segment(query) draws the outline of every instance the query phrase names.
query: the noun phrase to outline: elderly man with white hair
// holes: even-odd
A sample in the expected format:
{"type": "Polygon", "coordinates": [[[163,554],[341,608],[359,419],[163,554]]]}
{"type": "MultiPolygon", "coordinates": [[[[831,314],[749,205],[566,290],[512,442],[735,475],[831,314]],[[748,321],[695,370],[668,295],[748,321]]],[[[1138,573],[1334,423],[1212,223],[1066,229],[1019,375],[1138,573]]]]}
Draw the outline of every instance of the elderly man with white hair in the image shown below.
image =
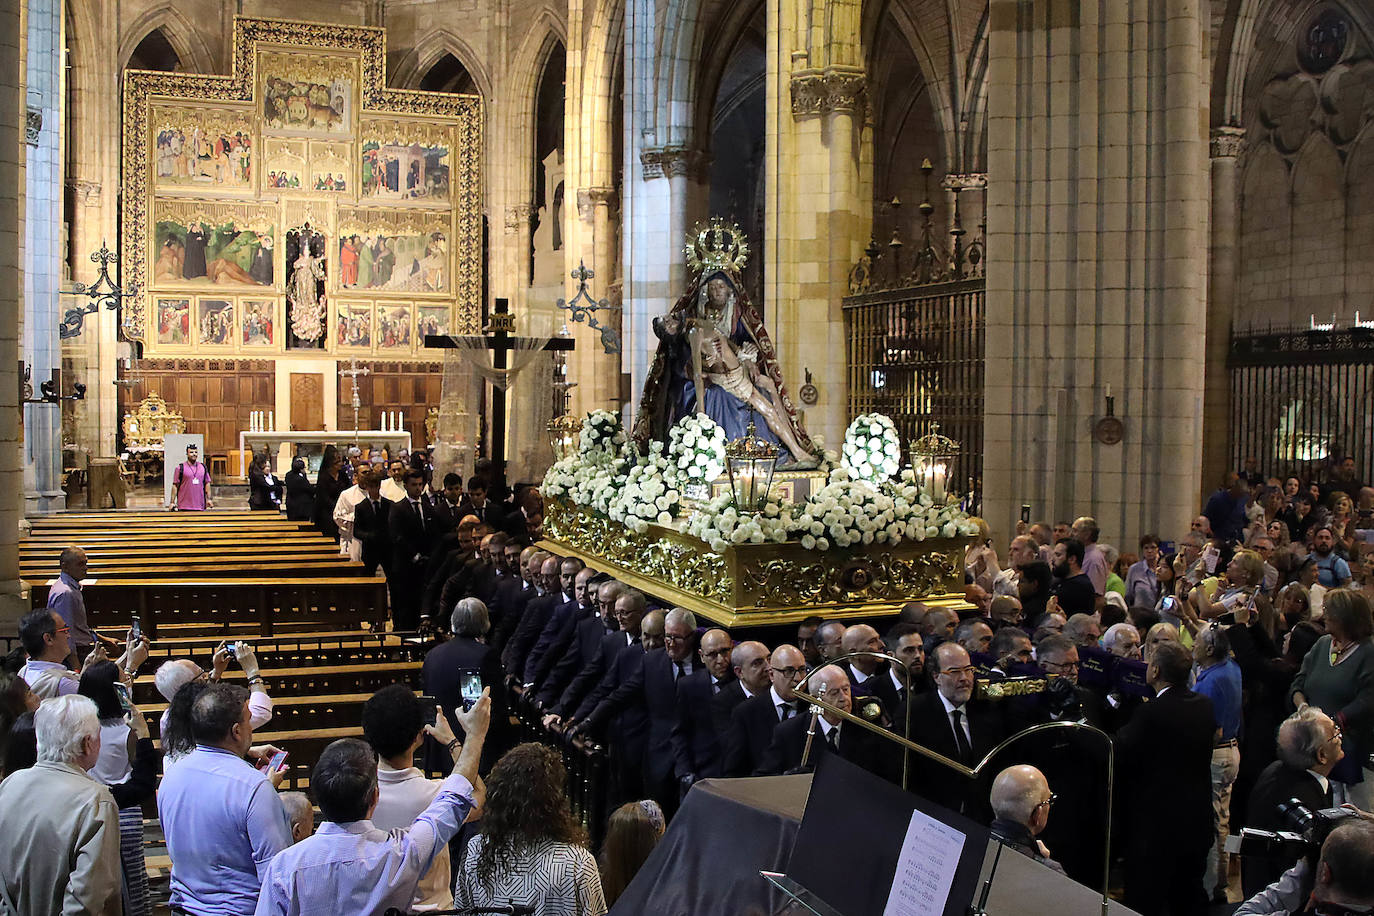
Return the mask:
{"type": "MultiPolygon", "coordinates": [[[[247,678],[250,694],[248,705],[251,725],[254,730],[261,729],[272,717],[273,703],[268,693],[253,649],[246,642],[237,642],[231,652],[229,643],[221,643],[212,656],[212,670],[208,672],[189,659],[177,659],[164,662],[154,674],[155,686],[164,699],[170,704],[178,690],[186,684],[204,677],[212,683],[221,681],[230,661],[236,658],[247,678]]],[[[170,709],[163,712],[160,721],[160,733],[165,733],[170,709]]]]}
{"type": "Polygon", "coordinates": [[[1102,639],[1102,646],[1117,657],[1135,659],[1140,659],[1140,635],[1138,629],[1132,624],[1123,622],[1115,624],[1108,628],[1102,639]]]}
{"type": "Polygon", "coordinates": [[[93,780],[86,772],[95,765],[100,753],[100,725],[95,701],[77,694],[45,699],[34,716],[37,745],[37,764],[9,775],[0,785],[0,895],[5,911],[22,914],[73,913],[118,916],[122,913],[118,809],[109,789],[93,780]]]}
{"type": "Polygon", "coordinates": [[[1004,845],[1021,853],[1062,874],[1064,870],[1060,864],[1050,857],[1048,850],[1037,837],[1046,827],[1055,797],[1041,771],[1030,765],[1015,765],[1002,770],[993,782],[990,799],[994,817],[990,827],[993,837],[1004,845]]]}

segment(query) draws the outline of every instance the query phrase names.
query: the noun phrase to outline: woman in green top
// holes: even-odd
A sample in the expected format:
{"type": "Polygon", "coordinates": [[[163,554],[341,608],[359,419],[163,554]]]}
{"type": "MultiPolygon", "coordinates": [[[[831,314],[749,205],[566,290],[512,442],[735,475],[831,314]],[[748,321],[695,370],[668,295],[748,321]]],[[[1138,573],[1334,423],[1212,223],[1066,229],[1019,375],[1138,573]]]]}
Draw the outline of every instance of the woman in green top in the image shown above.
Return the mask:
{"type": "Polygon", "coordinates": [[[1324,616],[1327,632],[1306,655],[1291,688],[1291,699],[1299,710],[1308,705],[1316,706],[1335,720],[1341,730],[1347,763],[1332,773],[1333,788],[1344,786],[1346,798],[1336,797],[1337,803],[1347,801],[1366,811],[1374,807],[1374,771],[1367,767],[1367,757],[1374,748],[1374,638],[1374,617],[1368,597],[1356,590],[1343,588],[1330,590],[1325,597],[1324,616]]]}

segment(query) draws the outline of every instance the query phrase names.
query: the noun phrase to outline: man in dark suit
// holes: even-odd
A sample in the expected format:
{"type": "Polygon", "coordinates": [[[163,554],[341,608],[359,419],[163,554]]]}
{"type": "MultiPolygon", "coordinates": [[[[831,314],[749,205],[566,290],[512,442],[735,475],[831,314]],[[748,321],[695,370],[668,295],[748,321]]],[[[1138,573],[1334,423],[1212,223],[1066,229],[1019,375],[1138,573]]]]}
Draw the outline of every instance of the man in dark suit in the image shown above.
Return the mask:
{"type": "MultiPolygon", "coordinates": [[[[1070,729],[1050,729],[1028,736],[1006,751],[1006,759],[997,761],[992,768],[1000,769],[1002,763],[1013,761],[1035,765],[1058,791],[1053,818],[1045,828],[1042,838],[1068,875],[1086,886],[1101,886],[1105,829],[1103,814],[1107,804],[1106,777],[1106,745],[1099,736],[1070,729]]],[[[1098,695],[1077,683],[1079,667],[1078,645],[1066,637],[1056,634],[1043,637],[1035,650],[1038,666],[1055,681],[1054,689],[1041,694],[1006,701],[1009,734],[1037,724],[1054,721],[1079,721],[1103,730],[1106,718],[1098,695]]]]}
{"type": "Polygon", "coordinates": [[[568,595],[564,595],[559,585],[561,558],[545,553],[540,572],[540,587],[543,593],[528,602],[518,624],[512,633],[503,651],[502,661],[507,671],[518,681],[522,677],[527,656],[555,608],[572,600],[570,586],[568,595]]]}
{"type": "Polygon", "coordinates": [[[674,607],[665,617],[663,649],[647,652],[625,680],[587,717],[583,727],[593,730],[616,714],[635,706],[644,708],[648,719],[648,735],[642,759],[645,792],[671,814],[676,809],[679,798],[673,771],[672,731],[677,719],[677,680],[691,675],[695,667],[691,658],[696,621],[691,611],[674,607]]]}
{"type": "Polygon", "coordinates": [[[419,624],[424,571],[437,533],[437,523],[422,497],[424,485],[424,472],[413,469],[406,472],[405,483],[407,498],[393,507],[389,517],[392,545],[393,578],[390,583],[393,622],[397,630],[415,630],[419,624]]]}
{"type": "Polygon", "coordinates": [[[714,628],[703,633],[700,641],[699,656],[703,666],[688,676],[677,679],[677,720],[671,732],[675,774],[680,791],[683,795],[697,779],[721,776],[721,754],[720,738],[714,724],[712,701],[735,679],[729,661],[734,642],[725,630],[714,628]]]}
{"type": "Polygon", "coordinates": [[[520,542],[511,539],[507,548],[508,563],[511,551],[519,551],[512,563],[513,580],[499,590],[494,600],[499,609],[494,613],[492,645],[504,657],[504,650],[516,630],[528,603],[542,594],[542,565],[548,554],[532,546],[521,546],[520,542]]]}
{"type": "Polygon", "coordinates": [[[724,685],[711,699],[712,722],[721,747],[722,763],[733,710],[744,701],[760,693],[767,691],[770,685],[769,652],[766,646],[759,641],[747,640],[733,647],[730,654],[730,663],[734,678],[724,685]]]}
{"type": "MultiPolygon", "coordinates": [[[[882,659],[860,656],[845,662],[842,666],[849,676],[852,696],[875,695],[875,689],[886,674],[886,664],[882,659]]],[[[841,640],[841,647],[844,654],[866,651],[883,652],[884,646],[879,634],[872,626],[865,624],[854,624],[845,630],[841,640]]]]}
{"type": "MultiPolygon", "coordinates": [[[[781,721],[773,731],[772,739],[754,775],[775,775],[812,769],[818,756],[825,753],[836,753],[847,760],[881,775],[883,755],[877,743],[883,739],[827,710],[815,717],[815,732],[810,734],[813,716],[807,712],[781,721]],[[809,735],[811,747],[809,754],[805,751],[809,735]],[[807,759],[803,769],[803,755],[807,759]]],[[[835,665],[826,665],[812,674],[808,683],[815,696],[846,712],[852,709],[851,681],[844,669],[835,665]]]]}
{"type": "MultiPolygon", "coordinates": [[[[648,712],[642,704],[632,703],[605,721],[605,741],[609,747],[614,784],[610,794],[616,803],[644,797],[643,775],[648,732],[648,712]]],[[[580,705],[568,723],[567,735],[570,739],[584,730],[594,733],[602,727],[602,722],[592,720],[593,713],[618,689],[640,673],[645,653],[663,649],[665,630],[665,615],[660,609],[644,614],[640,627],[640,640],[616,654],[613,666],[580,705]]],[[[643,595],[632,591],[618,599],[617,604],[637,599],[642,605],[643,595]]]]}
{"type": "MultiPolygon", "coordinates": [[[[975,683],[975,670],[967,650],[955,641],[937,645],[927,660],[937,689],[913,696],[909,717],[912,740],[950,759],[969,767],[976,766],[1003,737],[999,714],[972,700],[975,683]]],[[[918,794],[967,816],[986,821],[991,813],[987,805],[988,792],[979,783],[944,765],[919,755],[913,755],[911,785],[918,794]]],[[[899,731],[907,720],[905,710],[899,709],[893,717],[899,731]]],[[[901,755],[894,749],[888,752],[894,761],[901,755]]]]}
{"type": "Polygon", "coordinates": [[[463,497],[462,479],[458,474],[449,472],[443,479],[443,490],[429,495],[430,503],[436,517],[439,521],[439,526],[445,533],[456,530],[463,515],[460,508],[463,497]]]}
{"type": "Polygon", "coordinates": [[[796,699],[794,691],[807,674],[805,656],[794,646],[783,644],[776,648],[769,659],[770,688],[738,704],[731,713],[730,729],[726,741],[724,775],[728,777],[750,776],[762,764],[765,753],[772,742],[773,732],[780,722],[802,713],[801,703],[796,699]]]}
{"type": "Polygon", "coordinates": [[[581,704],[613,668],[616,656],[629,645],[638,645],[640,640],[640,623],[644,616],[645,607],[642,594],[611,579],[598,587],[598,604],[606,629],[598,636],[595,650],[574,674],[558,695],[548,702],[541,703],[546,711],[544,718],[545,727],[557,730],[563,727],[563,720],[571,718],[581,704]],[[612,607],[605,606],[608,600],[612,607]]]}
{"type": "Polygon", "coordinates": [[[582,670],[596,663],[603,638],[609,633],[619,629],[614,610],[614,605],[622,590],[620,584],[611,579],[596,580],[596,574],[590,570],[582,570],[593,575],[587,586],[587,599],[590,612],[574,626],[564,647],[549,655],[547,672],[540,680],[535,704],[542,710],[552,711],[568,687],[582,670]]]}
{"type": "Polygon", "coordinates": [[[878,678],[873,687],[873,693],[883,701],[886,708],[893,715],[903,708],[912,694],[918,694],[928,689],[930,685],[926,677],[924,643],[923,634],[918,624],[906,622],[898,622],[889,628],[883,640],[886,652],[902,661],[900,666],[889,664],[885,676],[878,678]]]}
{"type": "Polygon", "coordinates": [[[1217,731],[1211,700],[1187,689],[1193,662],[1191,654],[1179,643],[1163,642],[1156,647],[1146,673],[1147,684],[1157,692],[1154,699],[1141,705],[1116,735],[1116,758],[1121,764],[1120,784],[1132,787],[1125,800],[1126,871],[1124,903],[1143,916],[1192,916],[1206,911],[1203,881],[1208,852],[1214,842],[1211,779],[1211,759],[1217,731]],[[1165,811],[1159,807],[1162,797],[1170,801],[1165,811]]]}
{"type": "Polygon", "coordinates": [[[505,524],[505,517],[500,506],[488,498],[489,486],[485,477],[473,476],[468,479],[466,494],[457,509],[462,516],[472,515],[494,529],[502,529],[505,524]]]}
{"type": "Polygon", "coordinates": [[[380,482],[376,475],[363,475],[365,499],[356,506],[354,514],[354,539],[361,543],[361,560],[370,574],[374,574],[379,566],[385,572],[390,569],[391,543],[389,524],[390,511],[394,504],[380,497],[379,486],[380,482]]]}
{"type": "MultiPolygon", "coordinates": [[[[1294,798],[1311,811],[1331,806],[1332,802],[1329,774],[1344,756],[1340,727],[1322,711],[1309,706],[1285,720],[1278,729],[1278,759],[1270,763],[1260,774],[1250,796],[1247,827],[1268,831],[1293,830],[1293,825],[1278,812],[1278,806],[1294,798]]],[[[1245,856],[1242,860],[1242,886],[1245,898],[1250,898],[1278,879],[1295,862],[1278,857],[1245,856]]]]}
{"type": "MultiPolygon", "coordinates": [[[[485,640],[491,627],[487,610],[480,600],[468,598],[458,602],[451,616],[453,638],[434,647],[425,656],[421,671],[425,694],[435,697],[452,723],[458,723],[453,710],[462,708],[461,684],[463,672],[478,671],[483,687],[491,688],[493,719],[487,739],[491,746],[483,746],[481,766],[483,770],[489,769],[509,745],[509,718],[505,703],[505,691],[499,688],[505,678],[498,656],[485,640]]],[[[450,755],[432,742],[428,742],[427,760],[430,767],[447,773],[451,765],[450,755]]],[[[461,729],[455,729],[455,737],[462,738],[461,729]]]]}
{"type": "Polygon", "coordinates": [[[544,631],[536,641],[525,662],[525,683],[537,694],[543,689],[545,680],[558,662],[562,662],[572,642],[578,623],[596,618],[596,590],[591,586],[597,570],[584,568],[573,579],[573,603],[557,608],[544,626],[544,631]]]}

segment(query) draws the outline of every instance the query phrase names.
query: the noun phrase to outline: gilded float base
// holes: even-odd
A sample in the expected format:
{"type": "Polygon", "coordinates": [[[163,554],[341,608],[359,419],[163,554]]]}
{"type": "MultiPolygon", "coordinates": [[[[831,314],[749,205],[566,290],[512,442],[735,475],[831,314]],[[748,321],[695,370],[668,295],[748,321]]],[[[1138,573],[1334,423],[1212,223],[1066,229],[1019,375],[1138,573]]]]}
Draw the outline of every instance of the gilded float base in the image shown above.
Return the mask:
{"type": "Polygon", "coordinates": [[[728,628],[793,623],[812,615],[831,617],[876,617],[896,615],[905,603],[919,599],[933,606],[970,607],[963,599],[963,559],[969,538],[954,538],[821,551],[808,551],[798,543],[733,545],[717,555],[698,539],[654,524],[642,536],[608,518],[566,502],[546,500],[542,547],[563,556],[576,556],[591,567],[659,599],[687,609],[728,628]]]}

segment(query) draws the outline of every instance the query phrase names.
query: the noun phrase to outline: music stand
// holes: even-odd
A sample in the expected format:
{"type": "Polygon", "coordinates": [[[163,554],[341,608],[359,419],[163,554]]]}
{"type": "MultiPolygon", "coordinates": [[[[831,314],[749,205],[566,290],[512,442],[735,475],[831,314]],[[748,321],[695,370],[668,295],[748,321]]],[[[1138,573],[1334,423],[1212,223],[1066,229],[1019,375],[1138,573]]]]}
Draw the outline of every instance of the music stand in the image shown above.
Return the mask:
{"type": "Polygon", "coordinates": [[[819,756],[807,804],[784,876],[763,872],[766,879],[808,912],[823,916],[882,916],[887,905],[914,812],[963,837],[941,915],[963,916],[974,897],[987,848],[988,830],[975,822],[919,796],[906,791],[833,753],[819,756]]]}

